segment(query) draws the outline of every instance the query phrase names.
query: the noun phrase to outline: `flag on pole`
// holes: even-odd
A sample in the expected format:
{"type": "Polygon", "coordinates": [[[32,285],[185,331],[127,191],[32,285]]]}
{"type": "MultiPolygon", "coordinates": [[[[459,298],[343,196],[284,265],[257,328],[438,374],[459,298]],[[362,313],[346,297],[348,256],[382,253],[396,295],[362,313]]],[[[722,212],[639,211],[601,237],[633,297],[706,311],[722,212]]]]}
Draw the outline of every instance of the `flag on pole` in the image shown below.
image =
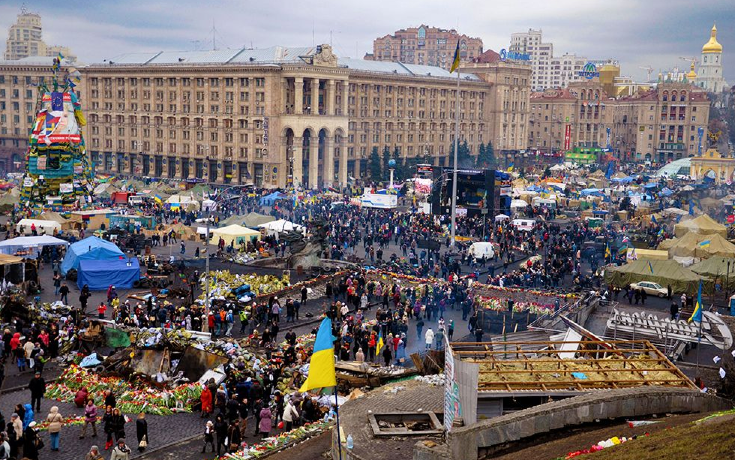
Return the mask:
{"type": "Polygon", "coordinates": [[[648,261],[648,266],[651,274],[654,274],[654,270],[650,261],[648,261]]]}
{"type": "Polygon", "coordinates": [[[334,349],[331,322],[330,318],[325,318],[320,325],[314,345],[314,351],[310,359],[310,364],[308,377],[299,390],[302,393],[315,388],[323,388],[336,386],[336,376],[334,360],[334,349]]]}
{"type": "Polygon", "coordinates": [[[460,62],[460,41],[458,40],[453,60],[450,70],[450,73],[452,73],[459,68],[460,62]]]}
{"type": "Polygon", "coordinates": [[[508,165],[507,172],[512,172],[514,168],[514,163],[512,162],[508,165]]]}
{"type": "Polygon", "coordinates": [[[384,346],[384,342],[382,334],[382,328],[379,332],[378,341],[377,340],[376,351],[376,355],[380,356],[380,352],[383,346],[384,346]]]}
{"type": "Polygon", "coordinates": [[[609,258],[611,257],[611,253],[610,249],[609,244],[606,244],[605,254],[605,258],[609,258]]]}
{"type": "Polygon", "coordinates": [[[689,322],[695,321],[700,322],[702,321],[702,281],[700,280],[698,291],[697,298],[694,310],[691,316],[688,321],[689,322]]]}

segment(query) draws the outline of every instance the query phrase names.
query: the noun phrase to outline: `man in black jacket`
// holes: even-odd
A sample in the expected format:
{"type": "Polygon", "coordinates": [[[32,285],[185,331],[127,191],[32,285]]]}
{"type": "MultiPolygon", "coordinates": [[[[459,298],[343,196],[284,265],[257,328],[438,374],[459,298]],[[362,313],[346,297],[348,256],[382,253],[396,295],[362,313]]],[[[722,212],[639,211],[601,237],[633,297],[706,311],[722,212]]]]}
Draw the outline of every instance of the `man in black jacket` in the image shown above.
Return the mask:
{"type": "Polygon", "coordinates": [[[35,409],[37,413],[41,411],[41,400],[46,390],[46,385],[45,381],[41,376],[40,372],[36,372],[34,376],[29,383],[28,387],[31,392],[31,406],[33,407],[35,403],[35,409]]]}

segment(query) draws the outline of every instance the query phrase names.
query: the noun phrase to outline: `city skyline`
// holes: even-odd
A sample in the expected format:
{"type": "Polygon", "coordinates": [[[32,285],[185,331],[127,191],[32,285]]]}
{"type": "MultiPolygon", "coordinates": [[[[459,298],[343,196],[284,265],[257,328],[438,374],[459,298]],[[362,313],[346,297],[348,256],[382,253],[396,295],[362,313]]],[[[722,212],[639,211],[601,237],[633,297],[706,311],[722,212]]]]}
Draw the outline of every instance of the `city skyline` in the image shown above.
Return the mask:
{"type": "MultiPolygon", "coordinates": [[[[51,44],[69,46],[83,63],[98,63],[124,53],[144,51],[211,49],[214,24],[217,48],[266,47],[275,45],[302,46],[331,42],[338,56],[361,58],[372,50],[373,40],[402,28],[423,24],[457,30],[461,33],[481,38],[486,49],[498,50],[509,47],[510,33],[523,32],[530,28],[543,30],[545,38],[554,43],[556,56],[567,52],[592,58],[614,58],[620,60],[622,73],[643,81],[647,73],[639,67],[654,67],[654,76],[675,66],[685,68],[689,65],[678,57],[685,56],[699,57],[713,22],[721,23],[718,39],[724,48],[724,75],[730,81],[735,81],[735,58],[730,58],[730,50],[735,48],[735,35],[725,25],[735,21],[735,13],[725,0],[716,0],[697,6],[681,1],[668,1],[662,10],[656,2],[643,3],[628,0],[607,5],[592,4],[575,0],[561,0],[550,6],[528,1],[511,6],[464,2],[455,6],[454,13],[449,13],[439,1],[389,3],[381,1],[368,4],[345,4],[331,1],[267,4],[229,0],[220,1],[214,6],[188,0],[117,4],[112,2],[96,4],[102,8],[88,9],[86,1],[70,0],[61,7],[46,0],[38,0],[29,10],[42,15],[45,41],[51,44]],[[384,14],[389,5],[393,14],[384,14]],[[343,18],[361,18],[352,22],[343,18]]],[[[0,28],[6,32],[20,11],[22,3],[0,4],[0,28]]]]}

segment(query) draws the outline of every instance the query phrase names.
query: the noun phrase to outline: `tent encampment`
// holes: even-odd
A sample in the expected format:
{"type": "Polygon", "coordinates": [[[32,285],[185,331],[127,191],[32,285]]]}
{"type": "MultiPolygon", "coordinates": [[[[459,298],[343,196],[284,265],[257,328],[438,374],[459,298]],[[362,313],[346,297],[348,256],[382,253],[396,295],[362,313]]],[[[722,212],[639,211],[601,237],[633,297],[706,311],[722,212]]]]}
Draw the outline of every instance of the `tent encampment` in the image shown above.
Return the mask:
{"type": "Polygon", "coordinates": [[[259,206],[271,206],[278,200],[284,199],[288,196],[280,192],[274,192],[259,199],[259,206]]]}
{"type": "Polygon", "coordinates": [[[224,240],[225,244],[230,245],[233,241],[235,246],[239,246],[243,241],[247,242],[260,239],[261,233],[260,232],[238,225],[231,225],[226,227],[214,229],[211,231],[212,235],[210,239],[210,244],[218,244],[221,237],[224,240]]]}
{"type": "Polygon", "coordinates": [[[735,285],[735,260],[728,257],[711,257],[691,266],[690,270],[700,275],[709,277],[719,284],[724,286],[727,282],[728,286],[727,290],[732,290],[735,285]],[[730,272],[728,275],[728,268],[730,272]]]}
{"type": "Polygon", "coordinates": [[[681,257],[685,257],[708,258],[713,256],[730,257],[735,257],[735,246],[724,238],[718,234],[700,234],[692,232],[688,232],[682,237],[678,239],[676,243],[668,249],[670,257],[676,256],[681,257]]]}
{"type": "Polygon", "coordinates": [[[34,224],[39,235],[44,233],[50,235],[54,233],[54,230],[61,231],[61,224],[55,221],[50,220],[28,219],[21,219],[16,225],[16,231],[24,235],[31,235],[34,224]]]}
{"type": "Polygon", "coordinates": [[[277,240],[280,232],[295,231],[304,232],[305,228],[301,225],[293,223],[289,221],[282,219],[258,225],[258,227],[266,230],[266,234],[276,236],[277,240]]]}
{"type": "Polygon", "coordinates": [[[632,283],[643,281],[648,281],[657,283],[664,287],[671,286],[674,293],[680,293],[685,292],[692,295],[696,294],[701,279],[708,285],[711,281],[682,266],[674,260],[644,260],[640,259],[621,266],[606,268],[604,276],[606,282],[611,285],[623,288],[627,287],[632,283]]]}
{"type": "Polygon", "coordinates": [[[125,259],[124,253],[113,243],[94,236],[90,236],[81,241],[73,244],[69,247],[61,265],[61,273],[65,276],[68,271],[72,269],[79,270],[79,264],[81,260],[116,260],[125,259]]]}
{"type": "MultiPolygon", "coordinates": [[[[61,245],[65,246],[69,244],[67,241],[48,235],[44,235],[40,236],[35,236],[19,237],[6,240],[0,242],[0,253],[12,255],[22,250],[26,250],[30,248],[40,248],[44,246],[54,246],[61,245]]],[[[33,251],[33,254],[24,255],[24,257],[35,258],[37,251],[33,251]]]]}
{"type": "Polygon", "coordinates": [[[273,216],[261,214],[256,212],[250,212],[249,214],[245,215],[241,224],[247,227],[254,228],[260,225],[277,220],[273,216]]]}
{"type": "Polygon", "coordinates": [[[701,234],[719,234],[726,238],[727,236],[727,230],[725,226],[718,223],[706,214],[703,214],[693,219],[676,224],[674,228],[676,236],[680,238],[689,232],[693,232],[701,234]]]}
{"type": "Polygon", "coordinates": [[[118,289],[128,289],[132,288],[134,283],[140,279],[140,268],[138,258],[128,258],[113,260],[80,260],[77,280],[77,284],[80,289],[86,284],[93,291],[97,291],[106,290],[111,284],[118,289]]]}

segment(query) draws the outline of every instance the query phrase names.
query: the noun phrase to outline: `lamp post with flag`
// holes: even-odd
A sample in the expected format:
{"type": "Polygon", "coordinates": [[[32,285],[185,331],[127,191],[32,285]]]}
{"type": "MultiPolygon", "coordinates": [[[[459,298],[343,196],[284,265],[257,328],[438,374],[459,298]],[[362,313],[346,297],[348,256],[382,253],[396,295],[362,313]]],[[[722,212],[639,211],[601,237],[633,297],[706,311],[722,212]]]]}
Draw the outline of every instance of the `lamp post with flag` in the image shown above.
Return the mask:
{"type": "Polygon", "coordinates": [[[451,216],[451,239],[450,248],[456,248],[456,211],[457,189],[458,161],[459,134],[460,96],[460,73],[459,69],[460,61],[460,40],[458,39],[453,61],[450,69],[450,73],[457,71],[457,84],[456,91],[455,114],[455,129],[454,144],[453,167],[452,195],[451,216]]]}

